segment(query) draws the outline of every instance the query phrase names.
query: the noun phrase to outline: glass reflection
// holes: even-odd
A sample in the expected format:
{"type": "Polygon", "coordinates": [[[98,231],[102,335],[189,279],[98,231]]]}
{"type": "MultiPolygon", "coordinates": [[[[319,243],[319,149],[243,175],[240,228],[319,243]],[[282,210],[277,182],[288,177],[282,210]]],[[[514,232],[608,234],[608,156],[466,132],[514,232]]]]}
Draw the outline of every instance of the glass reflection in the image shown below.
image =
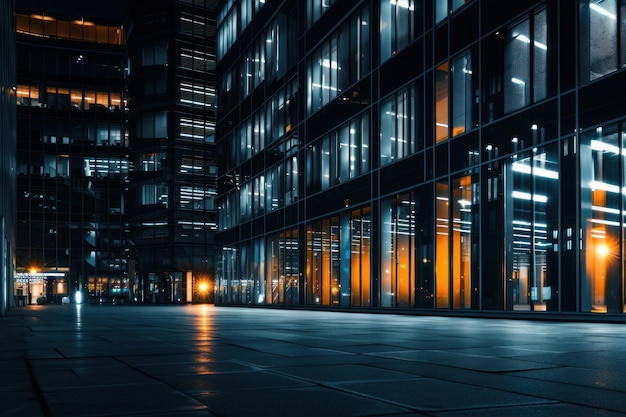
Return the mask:
{"type": "Polygon", "coordinates": [[[546,311],[549,303],[557,293],[558,262],[552,258],[558,250],[558,236],[558,185],[559,173],[555,147],[536,148],[530,153],[514,156],[513,160],[507,167],[507,194],[513,197],[507,207],[507,240],[513,243],[508,266],[509,271],[507,276],[511,279],[513,310],[546,311]]]}
{"type": "Polygon", "coordinates": [[[582,311],[601,312],[622,312],[621,300],[621,283],[620,246],[622,238],[622,206],[624,197],[620,173],[624,157],[616,124],[604,127],[600,127],[582,136],[581,143],[581,219],[583,223],[585,244],[583,255],[584,262],[583,295],[582,311]]]}

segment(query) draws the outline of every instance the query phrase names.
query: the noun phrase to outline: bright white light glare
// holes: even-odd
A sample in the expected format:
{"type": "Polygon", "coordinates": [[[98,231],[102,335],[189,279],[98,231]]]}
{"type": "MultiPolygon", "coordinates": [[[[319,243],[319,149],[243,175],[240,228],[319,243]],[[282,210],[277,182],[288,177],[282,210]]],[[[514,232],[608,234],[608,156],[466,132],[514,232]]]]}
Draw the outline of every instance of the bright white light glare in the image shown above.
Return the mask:
{"type": "Polygon", "coordinates": [[[390,4],[392,5],[396,5],[397,7],[404,8],[409,10],[413,10],[414,9],[413,5],[409,4],[409,1],[407,0],[390,0],[390,4]]]}
{"type": "Polygon", "coordinates": [[[617,227],[621,226],[620,225],[620,223],[616,221],[611,221],[599,219],[590,219],[591,223],[595,224],[599,224],[617,227]]]}
{"type": "Polygon", "coordinates": [[[543,168],[535,167],[534,168],[529,165],[518,162],[514,162],[511,169],[515,172],[527,174],[532,174],[536,176],[552,179],[558,179],[560,174],[556,171],[547,170],[543,168]]]}
{"type": "Polygon", "coordinates": [[[512,193],[512,197],[518,199],[520,199],[530,201],[531,199],[536,202],[542,203],[546,203],[547,201],[547,196],[538,194],[532,195],[529,193],[522,192],[518,191],[513,191],[512,193]]]}
{"type": "MultiPolygon", "coordinates": [[[[609,144],[598,140],[591,140],[590,145],[592,149],[593,150],[600,151],[604,151],[614,153],[615,155],[619,155],[620,154],[619,147],[614,145],[609,144]]],[[[621,154],[626,157],[626,149],[622,149],[621,154]]]]}
{"type": "Polygon", "coordinates": [[[592,206],[592,210],[602,212],[611,214],[615,214],[619,215],[620,214],[620,210],[606,207],[598,206],[594,206],[596,205],[592,206]]]}
{"type": "Polygon", "coordinates": [[[336,61],[332,61],[329,59],[322,59],[320,63],[321,66],[328,68],[337,69],[338,67],[338,65],[336,61]]]}
{"type": "Polygon", "coordinates": [[[512,82],[518,85],[525,85],[525,82],[522,80],[518,78],[513,77],[512,79],[511,77],[511,82],[512,82]]]}
{"type": "Polygon", "coordinates": [[[595,3],[590,3],[589,8],[590,6],[590,9],[604,16],[608,17],[613,20],[616,20],[616,15],[612,13],[595,3]]]}
{"type": "Polygon", "coordinates": [[[78,304],[82,303],[82,295],[81,291],[76,291],[75,297],[75,301],[77,305],[78,304]]]}
{"type": "Polygon", "coordinates": [[[312,87],[317,88],[327,89],[333,91],[340,91],[335,87],[326,85],[322,85],[317,83],[311,83],[312,87]]]}
{"type": "Polygon", "coordinates": [[[614,193],[618,193],[621,191],[620,190],[619,186],[599,181],[591,181],[590,183],[590,187],[594,190],[601,190],[614,193]]]}

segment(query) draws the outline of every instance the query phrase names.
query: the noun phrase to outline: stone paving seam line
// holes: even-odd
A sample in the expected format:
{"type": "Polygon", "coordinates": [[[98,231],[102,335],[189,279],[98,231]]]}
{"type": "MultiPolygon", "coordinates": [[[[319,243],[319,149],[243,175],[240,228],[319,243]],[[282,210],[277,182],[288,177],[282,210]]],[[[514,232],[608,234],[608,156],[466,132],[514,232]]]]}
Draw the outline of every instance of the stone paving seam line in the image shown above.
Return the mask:
{"type": "Polygon", "coordinates": [[[53,414],[46,400],[42,390],[39,384],[37,379],[33,368],[29,358],[25,357],[24,360],[28,375],[33,391],[41,410],[45,417],[53,417],[53,414]]]}
{"type": "MultiPolygon", "coordinates": [[[[552,402],[559,404],[563,404],[593,408],[604,411],[623,413],[623,410],[617,410],[612,408],[593,405],[579,401],[577,402],[563,399],[559,399],[548,397],[547,395],[534,392],[529,394],[528,390],[504,388],[503,386],[492,383],[485,384],[483,380],[481,385],[475,382],[471,382],[460,376],[451,378],[436,373],[422,372],[421,376],[427,378],[432,378],[444,381],[464,384],[465,385],[483,388],[493,389],[505,392],[524,395],[537,398],[544,400],[548,404],[552,402]]],[[[471,370],[455,366],[444,364],[437,364],[437,366],[445,367],[472,373],[483,373],[495,376],[534,380],[538,383],[547,383],[559,385],[570,385],[582,388],[588,388],[594,390],[599,390],[599,388],[589,387],[583,385],[553,381],[548,381],[515,375],[511,375],[511,372],[488,372],[471,370]]],[[[623,394],[623,391],[612,390],[608,390],[616,393],[623,394]]],[[[414,361],[429,364],[431,362],[423,361],[414,361]]]]}
{"type": "MultiPolygon", "coordinates": [[[[301,377],[271,369],[267,369],[266,371],[311,383],[321,387],[334,390],[339,392],[346,393],[407,409],[409,413],[418,413],[427,417],[436,417],[444,412],[474,411],[477,410],[504,410],[517,407],[521,405],[533,405],[540,406],[556,404],[569,404],[564,402],[550,399],[543,398],[544,401],[536,404],[521,404],[485,405],[455,408],[448,408],[436,410],[426,410],[415,407],[408,404],[385,399],[371,395],[348,389],[341,387],[341,384],[334,385],[331,383],[325,383],[301,377]]],[[[432,378],[430,377],[415,375],[415,379],[432,378]]],[[[401,416],[408,413],[400,413],[393,415],[401,416]]],[[[512,392],[510,393],[521,394],[518,392],[512,392]]],[[[531,395],[527,395],[532,397],[541,398],[531,395]]],[[[473,385],[482,388],[486,388],[477,385],[473,385]]],[[[500,390],[504,392],[510,392],[505,390],[500,390]]],[[[450,382],[459,382],[457,381],[447,381],[450,382]]],[[[368,380],[360,380],[362,382],[368,380]]],[[[383,380],[376,380],[381,382],[383,380]]]]}
{"type": "MultiPolygon", "coordinates": [[[[320,387],[343,393],[346,393],[364,398],[371,399],[383,403],[400,407],[408,410],[411,412],[416,412],[430,416],[435,414],[427,414],[426,411],[418,409],[407,404],[400,403],[382,398],[342,388],[340,386],[322,382],[279,371],[274,369],[269,368],[264,370],[268,372],[298,380],[304,381],[320,387]]],[[[419,376],[416,376],[416,379],[423,378],[419,376]]]]}
{"type": "Polygon", "coordinates": [[[207,404],[201,402],[196,398],[186,392],[171,384],[146,372],[132,364],[127,362],[116,356],[112,356],[111,358],[149,378],[150,378],[163,384],[191,399],[205,406],[207,410],[211,415],[211,417],[223,417],[223,415],[219,413],[207,404]]]}

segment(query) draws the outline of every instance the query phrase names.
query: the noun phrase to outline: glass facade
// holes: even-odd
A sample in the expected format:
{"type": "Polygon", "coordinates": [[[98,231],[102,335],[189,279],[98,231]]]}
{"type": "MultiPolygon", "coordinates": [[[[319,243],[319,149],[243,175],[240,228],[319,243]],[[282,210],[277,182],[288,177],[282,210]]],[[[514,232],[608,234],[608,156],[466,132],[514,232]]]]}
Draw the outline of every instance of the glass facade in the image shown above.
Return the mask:
{"type": "Polygon", "coordinates": [[[127,185],[129,170],[125,121],[126,103],[123,80],[123,57],[124,47],[122,14],[113,22],[99,23],[83,19],[62,20],[56,16],[19,9],[16,16],[17,76],[15,99],[17,106],[17,151],[15,171],[17,175],[17,239],[16,256],[17,278],[14,293],[26,303],[45,302],[60,302],[63,296],[93,301],[129,299],[127,228],[124,191],[127,185]]]}
{"type": "Polygon", "coordinates": [[[215,151],[215,115],[217,98],[215,82],[216,60],[215,42],[216,20],[212,2],[181,0],[144,3],[130,3],[127,25],[133,28],[127,40],[126,56],[128,68],[126,79],[129,102],[128,120],[129,164],[133,167],[129,176],[127,205],[131,240],[129,273],[135,303],[179,303],[212,301],[215,255],[214,242],[217,220],[215,200],[217,193],[217,155],[215,151]]]}
{"type": "MultiPolygon", "coordinates": [[[[228,304],[291,305],[348,308],[524,312],[531,314],[564,313],[625,313],[625,180],[626,112],[618,86],[624,84],[625,2],[614,0],[566,2],[526,1],[521,2],[361,0],[348,8],[341,2],[311,0],[301,9],[286,1],[277,3],[274,11],[248,23],[246,37],[217,38],[225,49],[218,57],[219,80],[218,145],[221,166],[218,194],[220,256],[216,277],[216,303],[228,304]],[[268,77],[268,33],[290,52],[273,56],[272,68],[281,68],[276,76],[268,77]],[[252,65],[255,59],[265,60],[265,67],[252,65]],[[299,52],[286,46],[300,43],[299,52]]],[[[237,22],[242,1],[225,2],[217,13],[237,22]]]]}
{"type": "MultiPolygon", "coordinates": [[[[15,208],[16,192],[15,162],[16,154],[16,106],[15,41],[14,6],[13,2],[1,2],[0,7],[0,54],[3,58],[0,64],[0,316],[4,316],[6,312],[21,301],[14,290],[16,230],[15,208]]],[[[18,295],[23,297],[24,293],[18,295]]]]}

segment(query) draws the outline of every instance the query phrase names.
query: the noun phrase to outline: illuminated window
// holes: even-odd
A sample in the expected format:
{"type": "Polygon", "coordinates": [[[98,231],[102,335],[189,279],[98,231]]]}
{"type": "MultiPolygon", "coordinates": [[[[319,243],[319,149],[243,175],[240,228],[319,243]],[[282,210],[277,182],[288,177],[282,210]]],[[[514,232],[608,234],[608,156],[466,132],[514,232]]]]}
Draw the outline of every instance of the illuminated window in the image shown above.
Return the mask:
{"type": "Polygon", "coordinates": [[[416,117],[418,113],[415,94],[415,85],[413,84],[384,101],[381,105],[380,109],[380,161],[381,165],[386,165],[416,152],[418,148],[416,117]]]}
{"type": "Polygon", "coordinates": [[[545,98],[547,87],[547,55],[548,49],[546,11],[542,10],[510,29],[508,33],[509,38],[504,48],[504,113],[516,110],[545,98]]]}
{"type": "Polygon", "coordinates": [[[435,130],[437,143],[458,135],[474,128],[477,122],[477,78],[474,74],[472,60],[472,50],[462,53],[451,60],[451,67],[447,61],[438,66],[435,71],[435,130]]]}
{"type": "Polygon", "coordinates": [[[581,0],[579,11],[580,20],[581,68],[581,82],[588,82],[613,72],[622,67],[626,66],[626,24],[624,20],[626,16],[626,2],[614,0],[581,0]]]}
{"type": "Polygon", "coordinates": [[[214,107],[216,94],[215,93],[215,88],[199,83],[193,83],[181,81],[179,90],[180,92],[180,102],[183,104],[190,105],[194,107],[205,108],[210,108],[214,107]]]}
{"type": "Polygon", "coordinates": [[[416,9],[414,0],[381,0],[380,27],[380,41],[381,47],[380,52],[381,60],[385,60],[391,57],[409,45],[416,36],[415,27],[420,27],[422,9],[421,5],[416,9]]]}
{"type": "Polygon", "coordinates": [[[370,64],[369,41],[369,10],[366,6],[350,17],[338,31],[334,32],[323,42],[321,46],[310,54],[307,63],[307,113],[312,114],[339,96],[352,84],[358,81],[368,70],[370,64]]]}
{"type": "Polygon", "coordinates": [[[331,6],[335,4],[337,0],[307,0],[307,22],[309,26],[313,25],[331,6]]]}

